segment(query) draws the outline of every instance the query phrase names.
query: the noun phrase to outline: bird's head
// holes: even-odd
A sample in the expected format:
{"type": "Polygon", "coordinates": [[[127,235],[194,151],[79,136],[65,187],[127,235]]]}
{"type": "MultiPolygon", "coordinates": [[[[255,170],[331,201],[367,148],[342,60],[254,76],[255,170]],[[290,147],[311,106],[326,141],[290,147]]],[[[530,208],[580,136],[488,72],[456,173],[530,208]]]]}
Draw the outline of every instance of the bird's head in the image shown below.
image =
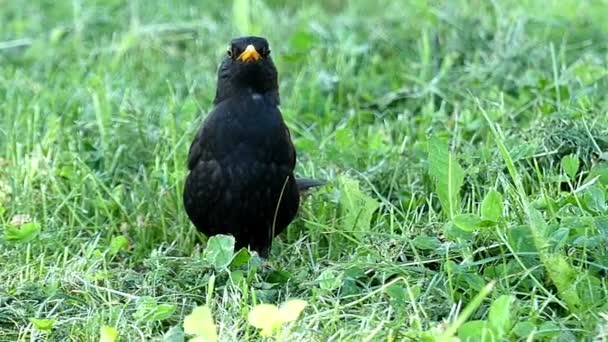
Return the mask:
{"type": "Polygon", "coordinates": [[[232,95],[236,95],[241,92],[254,92],[262,94],[267,93],[275,93],[278,101],[278,88],[277,71],[270,55],[271,50],[267,40],[261,37],[248,36],[233,39],[230,43],[225,56],[218,70],[218,81],[216,99],[216,103],[232,95]]]}

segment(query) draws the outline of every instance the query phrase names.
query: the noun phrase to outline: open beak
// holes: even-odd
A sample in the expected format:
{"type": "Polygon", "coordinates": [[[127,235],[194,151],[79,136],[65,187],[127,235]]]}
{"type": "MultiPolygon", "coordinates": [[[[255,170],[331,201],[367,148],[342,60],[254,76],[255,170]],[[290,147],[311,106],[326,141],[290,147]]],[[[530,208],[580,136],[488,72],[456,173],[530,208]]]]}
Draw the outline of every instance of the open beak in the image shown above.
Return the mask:
{"type": "Polygon", "coordinates": [[[254,46],[250,44],[246,48],[244,52],[239,55],[237,59],[238,59],[244,62],[247,62],[251,60],[257,61],[261,58],[260,54],[257,52],[254,46]]]}

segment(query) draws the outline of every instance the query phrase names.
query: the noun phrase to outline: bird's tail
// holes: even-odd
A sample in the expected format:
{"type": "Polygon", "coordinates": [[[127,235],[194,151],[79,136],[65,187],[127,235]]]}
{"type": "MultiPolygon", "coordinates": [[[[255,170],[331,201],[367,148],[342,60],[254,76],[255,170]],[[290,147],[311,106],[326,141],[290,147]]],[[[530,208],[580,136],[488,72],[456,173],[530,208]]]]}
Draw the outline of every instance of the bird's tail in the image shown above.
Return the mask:
{"type": "Polygon", "coordinates": [[[313,179],[309,178],[296,178],[296,183],[299,191],[305,191],[311,188],[320,186],[326,184],[326,181],[313,179]]]}

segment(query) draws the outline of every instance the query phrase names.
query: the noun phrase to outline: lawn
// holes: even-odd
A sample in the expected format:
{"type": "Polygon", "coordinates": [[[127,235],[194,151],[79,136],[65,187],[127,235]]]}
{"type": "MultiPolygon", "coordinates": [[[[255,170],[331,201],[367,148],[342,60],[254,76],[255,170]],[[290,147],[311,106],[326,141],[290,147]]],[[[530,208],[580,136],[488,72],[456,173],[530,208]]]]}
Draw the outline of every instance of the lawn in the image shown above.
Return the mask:
{"type": "Polygon", "coordinates": [[[0,341],[186,341],[194,337],[210,341],[215,328],[221,341],[455,341],[561,341],[608,340],[608,0],[494,1],[286,1],[237,0],[224,3],[218,1],[0,0],[0,341]],[[251,33],[268,37],[279,73],[282,110],[298,151],[297,175],[327,179],[329,184],[306,195],[298,217],[274,243],[268,261],[232,248],[230,237],[220,236],[210,240],[195,231],[183,210],[182,195],[188,148],[215,95],[216,69],[232,37],[251,33]]]}

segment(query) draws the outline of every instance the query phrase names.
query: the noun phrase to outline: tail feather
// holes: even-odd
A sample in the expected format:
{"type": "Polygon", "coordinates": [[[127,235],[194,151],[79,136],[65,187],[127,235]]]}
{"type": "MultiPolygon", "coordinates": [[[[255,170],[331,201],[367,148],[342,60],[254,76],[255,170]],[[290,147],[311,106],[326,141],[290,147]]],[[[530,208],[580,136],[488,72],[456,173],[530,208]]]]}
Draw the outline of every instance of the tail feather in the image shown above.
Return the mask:
{"type": "Polygon", "coordinates": [[[326,184],[326,181],[313,179],[309,178],[296,178],[296,183],[299,191],[305,191],[311,188],[320,186],[326,184]]]}

